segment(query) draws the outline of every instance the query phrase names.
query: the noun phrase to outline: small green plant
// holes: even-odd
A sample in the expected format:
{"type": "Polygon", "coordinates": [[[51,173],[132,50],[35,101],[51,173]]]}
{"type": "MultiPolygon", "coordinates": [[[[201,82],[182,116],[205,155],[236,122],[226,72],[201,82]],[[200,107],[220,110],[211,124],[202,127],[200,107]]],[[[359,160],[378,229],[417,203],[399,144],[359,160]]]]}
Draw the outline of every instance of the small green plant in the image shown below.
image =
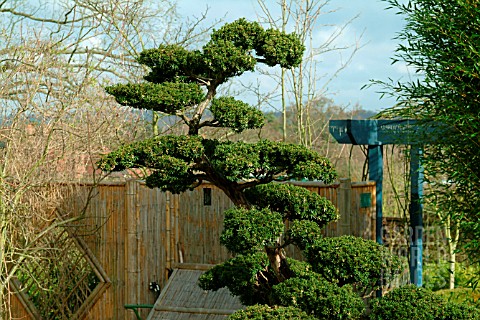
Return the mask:
{"type": "Polygon", "coordinates": [[[473,306],[463,303],[447,302],[440,311],[439,320],[476,320],[480,319],[480,311],[473,306]]]}

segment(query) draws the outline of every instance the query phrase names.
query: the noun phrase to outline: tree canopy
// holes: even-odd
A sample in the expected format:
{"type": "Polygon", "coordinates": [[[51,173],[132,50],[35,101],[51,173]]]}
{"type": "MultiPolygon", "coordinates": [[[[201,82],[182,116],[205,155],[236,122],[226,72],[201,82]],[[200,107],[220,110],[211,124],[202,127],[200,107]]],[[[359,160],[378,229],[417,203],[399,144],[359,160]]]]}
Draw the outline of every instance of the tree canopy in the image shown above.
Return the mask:
{"type": "Polygon", "coordinates": [[[142,167],[151,169],[146,179],[148,185],[177,193],[193,188],[205,180],[215,183],[239,206],[249,203],[240,191],[253,186],[277,180],[308,178],[331,182],[335,177],[334,168],[327,159],[310,150],[291,144],[278,143],[266,140],[250,143],[213,140],[201,137],[201,129],[209,127],[229,128],[238,133],[248,129],[261,128],[264,123],[264,115],[258,109],[230,96],[216,96],[218,87],[233,77],[239,76],[248,71],[253,71],[256,64],[261,63],[271,66],[278,65],[287,68],[295,67],[301,62],[304,46],[294,34],[287,34],[274,29],[263,29],[258,23],[240,19],[212,32],[210,40],[199,50],[190,50],[178,45],[162,45],[157,48],[143,51],[137,61],[151,69],[145,76],[145,82],[112,85],[106,88],[107,92],[114,96],[118,103],[139,109],[151,110],[179,117],[188,128],[188,135],[182,136],[171,135],[155,137],[125,146],[103,157],[99,164],[100,168],[107,171],[120,171],[125,169],[142,167]]]}
{"type": "Polygon", "coordinates": [[[383,116],[413,118],[441,123],[448,128],[448,135],[443,131],[436,135],[436,143],[425,147],[424,161],[428,181],[435,189],[435,201],[438,208],[447,208],[449,216],[456,220],[462,220],[461,227],[466,249],[471,253],[470,257],[480,258],[478,251],[480,192],[480,72],[479,38],[480,30],[480,8],[477,1],[421,0],[411,0],[406,2],[389,0],[388,3],[406,17],[406,25],[397,37],[400,41],[393,63],[404,62],[419,75],[417,79],[395,83],[386,83],[386,93],[394,95],[398,98],[398,105],[384,112],[383,116]]]}

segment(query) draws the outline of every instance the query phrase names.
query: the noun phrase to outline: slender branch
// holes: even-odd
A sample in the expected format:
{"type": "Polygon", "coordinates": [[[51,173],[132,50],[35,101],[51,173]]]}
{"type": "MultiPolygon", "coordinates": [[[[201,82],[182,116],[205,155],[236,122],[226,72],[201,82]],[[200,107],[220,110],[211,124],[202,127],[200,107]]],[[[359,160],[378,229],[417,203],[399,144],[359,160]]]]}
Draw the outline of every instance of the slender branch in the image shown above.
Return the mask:
{"type": "Polygon", "coordinates": [[[75,6],[70,9],[64,16],[64,20],[46,18],[42,18],[34,15],[35,14],[30,14],[23,12],[14,10],[13,8],[2,8],[2,5],[7,1],[4,1],[0,6],[0,13],[9,13],[13,15],[21,17],[26,18],[33,21],[45,23],[51,23],[57,25],[65,25],[79,22],[85,20],[87,20],[94,17],[94,15],[88,16],[84,16],[78,19],[69,20],[68,17],[73,10],[74,10],[75,6]]]}
{"type": "Polygon", "coordinates": [[[214,97],[216,93],[216,89],[217,85],[216,84],[212,84],[208,87],[208,91],[205,100],[198,104],[192,118],[188,124],[189,128],[189,135],[198,135],[200,121],[206,108],[207,108],[211,101],[214,97]]]}
{"type": "Polygon", "coordinates": [[[184,123],[188,125],[191,121],[191,119],[184,113],[180,111],[177,111],[176,116],[180,117],[184,122],[184,123]]]}
{"type": "Polygon", "coordinates": [[[198,128],[209,127],[224,127],[216,120],[208,120],[199,124],[198,128]]]}

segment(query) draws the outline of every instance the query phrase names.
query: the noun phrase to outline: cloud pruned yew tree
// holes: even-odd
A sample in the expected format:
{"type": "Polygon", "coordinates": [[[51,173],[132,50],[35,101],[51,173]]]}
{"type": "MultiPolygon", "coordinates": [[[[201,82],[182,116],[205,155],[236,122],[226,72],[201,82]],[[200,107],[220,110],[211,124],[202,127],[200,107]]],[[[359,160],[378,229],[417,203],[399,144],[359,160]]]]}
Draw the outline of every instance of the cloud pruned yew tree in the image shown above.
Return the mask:
{"type": "MultiPolygon", "coordinates": [[[[119,171],[130,168],[146,168],[148,173],[145,179],[149,187],[177,193],[193,189],[205,180],[217,185],[236,205],[225,212],[224,230],[221,241],[235,257],[213,268],[202,277],[200,284],[203,288],[215,290],[226,286],[246,304],[280,305],[300,308],[307,312],[330,318],[357,318],[363,311],[363,302],[354,290],[356,285],[362,281],[375,284],[379,280],[368,276],[376,274],[369,269],[383,269],[383,265],[373,261],[364,264],[357,259],[353,262],[365,267],[347,266],[344,271],[353,270],[359,277],[359,282],[352,278],[347,281],[333,274],[328,280],[320,273],[314,272],[314,268],[322,269],[322,261],[301,262],[287,258],[284,250],[287,245],[295,245],[302,249],[309,249],[312,257],[321,251],[334,251],[341,247],[353,245],[340,237],[335,244],[323,243],[320,233],[322,227],[337,217],[337,211],[329,201],[303,188],[274,182],[295,179],[320,180],[330,184],[337,176],[329,160],[302,146],[265,140],[249,143],[204,138],[202,131],[211,127],[228,128],[237,133],[250,129],[262,128],[265,116],[257,109],[230,96],[217,96],[218,88],[232,78],[253,70],[258,63],[292,69],[301,62],[304,46],[294,34],[287,34],[274,29],[264,29],[257,23],[240,19],[212,32],[210,40],[199,50],[190,50],[177,45],[162,45],[157,48],[143,51],[137,60],[151,70],[144,78],[146,82],[135,84],[118,84],[106,88],[120,104],[140,109],[152,110],[180,118],[186,126],[186,135],[163,135],[126,145],[102,157],[98,164],[104,171],[119,171]],[[298,305],[290,297],[299,295],[298,288],[306,292],[298,305]]],[[[372,253],[384,253],[383,247],[374,247],[372,253]]],[[[354,245],[365,245],[360,238],[354,245]]],[[[389,278],[387,270],[382,276],[389,278]]],[[[395,262],[387,258],[381,261],[395,262]]]]}

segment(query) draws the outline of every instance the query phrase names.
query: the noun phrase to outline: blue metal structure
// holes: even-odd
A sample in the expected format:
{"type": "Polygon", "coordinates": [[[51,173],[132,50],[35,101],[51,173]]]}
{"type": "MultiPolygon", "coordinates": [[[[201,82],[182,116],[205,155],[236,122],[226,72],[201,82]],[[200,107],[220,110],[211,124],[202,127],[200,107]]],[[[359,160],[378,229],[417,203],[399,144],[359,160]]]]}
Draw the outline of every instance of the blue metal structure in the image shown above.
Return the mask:
{"type": "Polygon", "coordinates": [[[376,182],[376,241],[383,245],[383,224],[382,201],[383,169],[383,145],[396,144],[411,145],[410,173],[411,185],[411,203],[409,208],[410,216],[410,281],[417,286],[422,286],[423,222],[423,206],[421,201],[423,194],[423,169],[421,163],[422,145],[432,139],[435,127],[421,124],[414,120],[331,120],[329,124],[329,131],[338,142],[343,144],[368,145],[369,179],[376,182]]]}

